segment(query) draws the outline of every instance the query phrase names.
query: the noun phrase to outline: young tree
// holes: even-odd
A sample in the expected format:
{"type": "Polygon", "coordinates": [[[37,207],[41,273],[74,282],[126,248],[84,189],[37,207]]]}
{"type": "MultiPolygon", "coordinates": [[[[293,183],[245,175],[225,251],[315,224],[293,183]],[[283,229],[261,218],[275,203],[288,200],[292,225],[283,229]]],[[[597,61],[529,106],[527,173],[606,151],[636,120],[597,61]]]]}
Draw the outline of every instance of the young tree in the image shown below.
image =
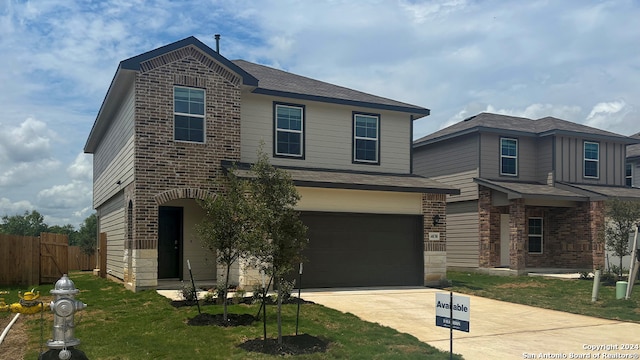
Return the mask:
{"type": "Polygon", "coordinates": [[[281,169],[274,168],[270,163],[266,155],[261,150],[258,155],[258,160],[252,167],[253,178],[251,184],[253,198],[259,209],[257,213],[262,240],[254,250],[254,254],[264,267],[265,272],[273,277],[278,289],[277,303],[278,343],[282,344],[281,313],[283,293],[283,284],[286,277],[302,259],[301,253],[308,241],[306,237],[306,227],[299,218],[299,213],[293,209],[300,197],[288,173],[281,169]]]}
{"type": "Polygon", "coordinates": [[[629,235],[640,222],[640,202],[636,201],[624,201],[617,198],[612,198],[606,202],[606,216],[609,221],[605,230],[605,237],[607,250],[612,251],[619,259],[618,278],[622,277],[622,258],[627,255],[631,254],[629,247],[629,235]]]}
{"type": "Polygon", "coordinates": [[[240,258],[248,254],[254,234],[254,208],[247,193],[248,189],[247,182],[234,176],[233,171],[229,171],[226,176],[225,189],[219,196],[199,202],[206,214],[205,218],[196,228],[203,245],[215,254],[218,263],[226,267],[224,290],[224,304],[223,319],[227,322],[227,292],[229,285],[229,275],[231,266],[240,258]]]}

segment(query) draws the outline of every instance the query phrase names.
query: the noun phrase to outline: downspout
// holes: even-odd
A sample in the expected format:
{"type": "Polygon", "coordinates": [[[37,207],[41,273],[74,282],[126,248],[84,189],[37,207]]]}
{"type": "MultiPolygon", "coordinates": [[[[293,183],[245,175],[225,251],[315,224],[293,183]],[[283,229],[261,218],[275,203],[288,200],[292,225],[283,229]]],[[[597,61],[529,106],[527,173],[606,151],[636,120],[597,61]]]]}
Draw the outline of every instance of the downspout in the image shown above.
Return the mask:
{"type": "Polygon", "coordinates": [[[410,114],[410,174],[413,174],[413,159],[414,155],[413,146],[414,126],[414,116],[410,114]]]}

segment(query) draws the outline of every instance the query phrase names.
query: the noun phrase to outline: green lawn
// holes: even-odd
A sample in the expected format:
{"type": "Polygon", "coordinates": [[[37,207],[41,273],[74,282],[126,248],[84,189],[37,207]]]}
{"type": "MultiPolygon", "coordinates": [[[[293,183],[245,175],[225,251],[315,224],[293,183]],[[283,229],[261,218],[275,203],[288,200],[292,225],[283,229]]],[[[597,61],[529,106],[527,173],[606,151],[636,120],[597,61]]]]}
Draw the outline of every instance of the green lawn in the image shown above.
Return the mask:
{"type": "Polygon", "coordinates": [[[616,300],[615,295],[615,286],[601,286],[598,299],[594,304],[591,300],[592,294],[593,280],[542,278],[544,277],[512,276],[500,276],[461,272],[447,272],[448,279],[452,281],[451,290],[457,292],[510,302],[609,319],[640,322],[640,283],[636,281],[630,300],[616,300]]]}
{"type": "MultiPolygon", "coordinates": [[[[70,277],[81,291],[76,298],[88,304],[87,308],[76,314],[76,337],[82,341],[79,347],[92,360],[125,359],[267,359],[276,357],[253,352],[249,353],[238,346],[245,341],[262,337],[263,329],[262,322],[254,322],[252,326],[222,328],[214,326],[188,326],[186,321],[198,314],[197,307],[174,308],[167,299],[152,291],[133,293],[124,289],[123,285],[95,277],[89,273],[71,273],[70,277]]],[[[346,314],[315,304],[302,304],[300,312],[299,333],[311,335],[329,342],[327,352],[295,356],[300,359],[447,359],[449,355],[419,341],[411,335],[400,333],[390,328],[363,321],[350,314],[346,314]]],[[[40,344],[40,316],[28,316],[27,323],[30,341],[29,350],[24,358],[37,359],[40,344]]],[[[285,305],[283,311],[283,335],[295,335],[296,305],[285,305]]],[[[276,306],[270,306],[267,312],[268,337],[276,338],[276,306]]],[[[245,313],[256,315],[259,305],[234,305],[229,308],[230,313],[245,313]]],[[[51,336],[52,314],[46,314],[44,332],[45,340],[51,336]]],[[[222,312],[222,305],[202,305],[202,311],[213,314],[222,312]]],[[[13,290],[10,295],[4,295],[7,303],[17,301],[17,295],[13,290]]],[[[40,292],[48,297],[52,285],[37,287],[40,292]]]]}

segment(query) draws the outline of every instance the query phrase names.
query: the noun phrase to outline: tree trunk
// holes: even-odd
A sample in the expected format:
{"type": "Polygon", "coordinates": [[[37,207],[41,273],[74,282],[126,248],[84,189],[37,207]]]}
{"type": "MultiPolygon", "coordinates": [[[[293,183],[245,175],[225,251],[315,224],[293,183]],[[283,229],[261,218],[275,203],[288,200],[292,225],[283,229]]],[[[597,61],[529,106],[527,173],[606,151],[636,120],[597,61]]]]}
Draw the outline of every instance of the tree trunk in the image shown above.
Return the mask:
{"type": "Polygon", "coordinates": [[[282,282],[279,278],[278,283],[278,287],[277,304],[278,308],[277,313],[277,317],[278,339],[278,345],[282,345],[283,341],[282,336],[282,324],[281,320],[282,298],[282,282]]]}
{"type": "Polygon", "coordinates": [[[225,280],[225,285],[223,293],[224,293],[223,298],[223,319],[226,323],[228,318],[227,309],[227,294],[228,290],[229,276],[231,264],[229,264],[231,263],[227,264],[225,280]]]}
{"type": "Polygon", "coordinates": [[[621,255],[619,258],[619,269],[618,280],[621,280],[622,278],[623,272],[622,265],[623,261],[622,261],[623,256],[621,255]]]}

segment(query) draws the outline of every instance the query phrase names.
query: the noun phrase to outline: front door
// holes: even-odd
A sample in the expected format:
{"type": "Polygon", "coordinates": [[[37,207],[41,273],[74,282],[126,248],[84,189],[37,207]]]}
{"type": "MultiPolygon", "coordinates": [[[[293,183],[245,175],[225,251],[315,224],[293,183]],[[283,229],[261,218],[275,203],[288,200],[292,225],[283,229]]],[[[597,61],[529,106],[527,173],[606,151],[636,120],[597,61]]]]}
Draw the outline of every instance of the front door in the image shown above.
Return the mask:
{"type": "Polygon", "coordinates": [[[510,214],[500,214],[500,265],[506,267],[510,267],[510,223],[509,225],[510,218],[510,214]]]}
{"type": "Polygon", "coordinates": [[[177,278],[182,278],[181,269],[182,224],[183,214],[183,209],[178,207],[159,207],[158,242],[158,279],[177,278]]]}

